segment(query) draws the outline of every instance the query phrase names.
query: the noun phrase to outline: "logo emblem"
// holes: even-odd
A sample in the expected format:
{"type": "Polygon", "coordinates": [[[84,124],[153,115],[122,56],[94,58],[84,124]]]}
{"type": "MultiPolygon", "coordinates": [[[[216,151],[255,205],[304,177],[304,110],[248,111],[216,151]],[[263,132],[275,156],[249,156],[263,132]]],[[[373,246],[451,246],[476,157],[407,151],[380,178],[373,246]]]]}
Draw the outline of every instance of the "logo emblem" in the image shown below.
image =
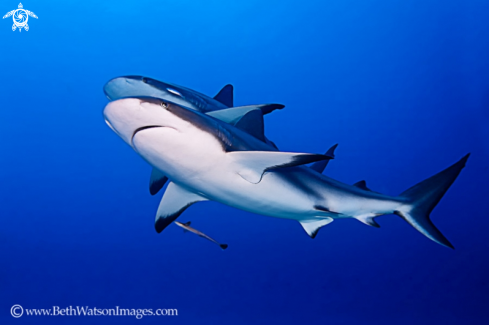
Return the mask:
{"type": "Polygon", "coordinates": [[[28,21],[28,16],[30,16],[37,19],[38,18],[33,12],[23,9],[23,5],[19,2],[18,9],[10,11],[5,16],[4,14],[3,19],[13,16],[13,20],[14,24],[12,26],[12,31],[14,31],[18,28],[20,33],[23,27],[27,32],[29,29],[29,27],[27,23],[28,21]]]}

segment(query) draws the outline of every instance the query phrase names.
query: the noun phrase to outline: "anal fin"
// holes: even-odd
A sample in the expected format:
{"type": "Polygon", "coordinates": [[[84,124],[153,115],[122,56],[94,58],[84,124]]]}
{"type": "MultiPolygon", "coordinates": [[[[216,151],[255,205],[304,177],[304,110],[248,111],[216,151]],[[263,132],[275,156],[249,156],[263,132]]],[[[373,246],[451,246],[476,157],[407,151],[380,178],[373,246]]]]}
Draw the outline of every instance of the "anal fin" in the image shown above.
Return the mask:
{"type": "Polygon", "coordinates": [[[328,217],[320,219],[315,219],[301,220],[299,221],[302,226],[306,232],[311,238],[315,238],[320,228],[330,223],[335,219],[328,217]]]}
{"type": "Polygon", "coordinates": [[[380,225],[373,219],[377,216],[373,215],[365,215],[363,216],[359,216],[355,217],[356,219],[365,224],[373,227],[380,228],[380,225]]]}

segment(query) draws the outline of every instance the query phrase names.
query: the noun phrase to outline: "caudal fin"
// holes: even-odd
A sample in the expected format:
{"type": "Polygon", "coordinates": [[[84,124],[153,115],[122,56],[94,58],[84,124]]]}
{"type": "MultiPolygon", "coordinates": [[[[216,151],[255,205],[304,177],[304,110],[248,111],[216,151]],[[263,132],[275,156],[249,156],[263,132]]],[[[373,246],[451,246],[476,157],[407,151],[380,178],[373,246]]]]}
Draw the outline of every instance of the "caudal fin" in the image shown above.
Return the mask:
{"type": "Polygon", "coordinates": [[[224,250],[229,246],[226,244],[220,244],[219,246],[224,250]]]}
{"type": "Polygon", "coordinates": [[[409,203],[393,213],[400,216],[416,229],[430,239],[442,245],[453,249],[454,247],[434,225],[430,219],[430,213],[438,203],[457,177],[465,165],[470,154],[468,154],[456,163],[435,175],[419,183],[402,193],[400,197],[407,199],[409,203]]]}

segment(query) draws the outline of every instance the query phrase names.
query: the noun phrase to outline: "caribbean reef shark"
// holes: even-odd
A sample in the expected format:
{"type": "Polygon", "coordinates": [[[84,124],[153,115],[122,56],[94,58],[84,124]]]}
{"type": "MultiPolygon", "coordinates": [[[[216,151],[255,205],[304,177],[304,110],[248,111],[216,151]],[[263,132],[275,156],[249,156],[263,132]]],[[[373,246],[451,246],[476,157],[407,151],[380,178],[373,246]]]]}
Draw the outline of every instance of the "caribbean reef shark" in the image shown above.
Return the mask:
{"type": "Polygon", "coordinates": [[[227,248],[229,246],[226,244],[221,244],[212,238],[196,229],[190,226],[191,222],[181,223],[177,221],[173,222],[178,226],[184,229],[184,231],[188,231],[193,233],[214,243],[220,246],[223,250],[227,248]]]}
{"type": "MultiPolygon", "coordinates": [[[[214,112],[214,115],[221,120],[234,125],[248,112],[254,110],[259,109],[262,115],[266,115],[277,109],[282,109],[285,105],[277,104],[267,104],[233,107],[234,97],[233,90],[233,86],[229,84],[223,87],[213,99],[192,89],[142,76],[124,76],[112,79],[104,85],[104,93],[109,100],[117,100],[121,98],[147,96],[169,101],[187,108],[204,113],[214,112]]],[[[150,192],[153,196],[164,186],[168,179],[159,169],[153,168],[150,179],[150,192]]],[[[262,140],[276,148],[275,144],[263,136],[262,140]]],[[[254,127],[264,128],[263,121],[254,127]]]]}
{"type": "Polygon", "coordinates": [[[277,104],[268,104],[241,106],[228,111],[228,108],[233,107],[234,101],[233,86],[229,84],[225,86],[212,98],[194,90],[181,86],[142,76],[124,76],[115,78],[106,83],[103,89],[108,99],[112,101],[128,97],[148,97],[159,98],[193,110],[205,113],[222,110],[226,110],[220,113],[219,118],[224,121],[231,124],[235,123],[245,112],[259,108],[264,116],[277,109],[282,109],[285,105],[277,104]]]}
{"type": "Polygon", "coordinates": [[[159,233],[175,220],[192,204],[203,201],[212,200],[246,211],[273,217],[297,220],[309,236],[314,238],[320,228],[330,223],[335,219],[354,218],[368,225],[378,227],[374,217],[387,214],[397,214],[425,236],[444,246],[454,248],[430,220],[430,213],[457,177],[466,163],[469,154],[450,167],[410,188],[397,196],[390,196],[371,191],[361,182],[356,186],[342,183],[303,165],[333,158],[326,155],[303,153],[280,152],[270,145],[258,139],[254,118],[259,117],[253,110],[244,115],[239,123],[234,126],[223,122],[214,116],[201,113],[158,98],[125,98],[111,102],[103,109],[106,123],[149,164],[165,173],[171,180],[161,201],[156,215],[155,229],[159,233]]]}
{"type": "Polygon", "coordinates": [[[144,96],[148,96],[167,100],[188,108],[205,113],[212,111],[224,109],[234,106],[233,103],[234,98],[233,91],[233,86],[229,84],[223,87],[215,97],[211,98],[194,90],[174,84],[164,82],[147,77],[141,76],[125,76],[115,78],[106,83],[104,87],[104,91],[109,100],[115,100],[127,97],[144,96]]]}

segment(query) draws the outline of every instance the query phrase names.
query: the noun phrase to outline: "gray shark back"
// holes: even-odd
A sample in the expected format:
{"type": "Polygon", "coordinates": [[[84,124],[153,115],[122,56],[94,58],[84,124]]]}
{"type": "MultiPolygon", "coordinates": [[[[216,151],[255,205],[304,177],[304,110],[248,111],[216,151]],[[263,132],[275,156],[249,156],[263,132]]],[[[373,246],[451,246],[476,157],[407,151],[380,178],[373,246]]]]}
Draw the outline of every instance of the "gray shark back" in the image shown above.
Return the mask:
{"type": "Polygon", "coordinates": [[[207,96],[194,90],[185,87],[170,83],[163,82],[158,80],[142,76],[124,76],[112,79],[104,85],[104,92],[109,100],[115,100],[128,97],[136,97],[145,96],[163,99],[191,109],[204,113],[228,108],[229,106],[223,103],[232,104],[233,99],[232,92],[233,90],[231,85],[227,85],[216,95],[216,99],[207,96]]]}

